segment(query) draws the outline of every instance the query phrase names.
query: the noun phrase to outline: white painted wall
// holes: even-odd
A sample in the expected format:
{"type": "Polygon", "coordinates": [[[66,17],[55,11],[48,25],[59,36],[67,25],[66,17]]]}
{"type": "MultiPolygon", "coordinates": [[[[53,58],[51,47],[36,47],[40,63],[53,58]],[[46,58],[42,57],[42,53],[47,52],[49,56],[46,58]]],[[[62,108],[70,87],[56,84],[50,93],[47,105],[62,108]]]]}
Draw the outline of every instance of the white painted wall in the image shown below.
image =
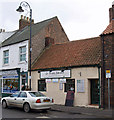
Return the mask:
{"type": "Polygon", "coordinates": [[[21,68],[21,71],[25,71],[23,72],[28,71],[28,41],[29,40],[25,41],[15,44],[9,46],[3,47],[0,48],[0,70],[6,69],[21,68]],[[22,62],[19,62],[19,47],[23,47],[21,46],[26,46],[26,61],[22,62]],[[8,65],[4,65],[3,62],[3,51],[6,51],[4,50],[9,50],[9,64],[8,65]]]}

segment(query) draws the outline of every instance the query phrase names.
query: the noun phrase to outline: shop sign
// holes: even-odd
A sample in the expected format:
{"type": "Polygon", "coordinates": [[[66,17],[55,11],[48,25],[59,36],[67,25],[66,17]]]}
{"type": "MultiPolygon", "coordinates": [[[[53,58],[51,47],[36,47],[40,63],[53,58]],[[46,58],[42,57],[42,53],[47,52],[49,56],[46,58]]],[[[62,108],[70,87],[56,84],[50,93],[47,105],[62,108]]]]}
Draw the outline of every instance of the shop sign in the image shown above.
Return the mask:
{"type": "Polygon", "coordinates": [[[66,83],[66,79],[60,79],[60,83],[66,83]]]}
{"type": "Polygon", "coordinates": [[[10,78],[15,79],[17,78],[18,80],[18,76],[3,76],[3,79],[12,79],[10,78]]]}
{"type": "Polygon", "coordinates": [[[58,79],[52,79],[53,84],[54,83],[58,83],[58,79]]]}
{"type": "Polygon", "coordinates": [[[17,72],[17,70],[11,70],[9,71],[2,71],[2,76],[11,75],[18,75],[17,72]]]}
{"type": "Polygon", "coordinates": [[[71,77],[71,76],[70,72],[71,74],[70,70],[66,70],[62,71],[61,70],[58,70],[54,71],[44,71],[40,72],[40,78],[44,78],[42,79],[49,78],[67,78],[71,77]]]}
{"type": "Polygon", "coordinates": [[[46,79],[46,83],[51,83],[51,79],[46,79]]]}

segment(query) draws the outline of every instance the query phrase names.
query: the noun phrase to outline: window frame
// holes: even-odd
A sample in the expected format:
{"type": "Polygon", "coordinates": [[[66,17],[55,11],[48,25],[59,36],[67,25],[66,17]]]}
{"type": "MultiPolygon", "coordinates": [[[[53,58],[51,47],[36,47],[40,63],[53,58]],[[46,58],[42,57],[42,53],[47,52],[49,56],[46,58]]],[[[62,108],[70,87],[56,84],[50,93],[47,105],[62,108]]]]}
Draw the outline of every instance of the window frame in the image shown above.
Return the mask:
{"type": "MultiPolygon", "coordinates": [[[[26,45],[22,46],[20,46],[19,49],[19,62],[22,62],[26,61],[26,55],[27,53],[26,52],[27,48],[26,50],[26,45]],[[21,61],[21,56],[23,56],[24,55],[25,55],[25,59],[24,60],[22,59],[21,61]],[[25,52],[21,52],[22,50],[20,49],[22,49],[25,48],[25,52]]],[[[22,58],[23,58],[24,57],[22,57],[22,58]]]]}
{"type": "Polygon", "coordinates": [[[9,54],[9,50],[4,50],[3,53],[3,65],[8,65],[9,63],[9,54]],[[5,55],[7,51],[8,53],[8,55],[6,57],[5,55]],[[5,59],[8,59],[7,61],[8,61],[7,63],[5,63],[5,59]]]}
{"type": "Polygon", "coordinates": [[[41,91],[46,92],[46,80],[45,79],[41,79],[39,80],[38,80],[38,91],[41,91]],[[40,80],[41,81],[44,81],[44,84],[41,84],[39,85],[40,80]],[[42,86],[40,85],[44,85],[43,88],[44,86],[44,89],[40,89],[40,87],[39,86],[42,86]]]}

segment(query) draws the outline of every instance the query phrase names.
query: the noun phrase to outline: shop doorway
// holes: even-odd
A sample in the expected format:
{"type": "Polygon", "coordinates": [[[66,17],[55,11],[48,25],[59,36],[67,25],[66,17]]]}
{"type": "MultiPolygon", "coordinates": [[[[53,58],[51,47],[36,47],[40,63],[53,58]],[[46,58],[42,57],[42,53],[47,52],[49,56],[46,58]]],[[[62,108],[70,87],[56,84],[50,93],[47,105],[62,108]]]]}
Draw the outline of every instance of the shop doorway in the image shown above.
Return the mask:
{"type": "Polygon", "coordinates": [[[98,79],[93,79],[95,80],[90,80],[91,82],[91,104],[99,104],[99,83],[98,85],[99,81],[98,79]]]}

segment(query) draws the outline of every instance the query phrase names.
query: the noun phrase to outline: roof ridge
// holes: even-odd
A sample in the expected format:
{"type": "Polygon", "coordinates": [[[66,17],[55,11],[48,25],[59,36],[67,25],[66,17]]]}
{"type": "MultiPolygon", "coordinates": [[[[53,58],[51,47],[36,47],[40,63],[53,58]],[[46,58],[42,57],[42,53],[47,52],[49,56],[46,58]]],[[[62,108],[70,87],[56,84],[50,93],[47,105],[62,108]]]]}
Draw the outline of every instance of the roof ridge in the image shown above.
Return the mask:
{"type": "Polygon", "coordinates": [[[33,25],[39,24],[47,21],[52,20],[55,18],[57,18],[57,16],[47,19],[41,21],[34,24],[33,25]]]}
{"type": "Polygon", "coordinates": [[[99,36],[97,37],[95,37],[83,39],[77,40],[69,41],[62,43],[53,44],[52,46],[58,45],[62,45],[67,44],[74,42],[80,42],[90,40],[100,38],[99,36]]]}

